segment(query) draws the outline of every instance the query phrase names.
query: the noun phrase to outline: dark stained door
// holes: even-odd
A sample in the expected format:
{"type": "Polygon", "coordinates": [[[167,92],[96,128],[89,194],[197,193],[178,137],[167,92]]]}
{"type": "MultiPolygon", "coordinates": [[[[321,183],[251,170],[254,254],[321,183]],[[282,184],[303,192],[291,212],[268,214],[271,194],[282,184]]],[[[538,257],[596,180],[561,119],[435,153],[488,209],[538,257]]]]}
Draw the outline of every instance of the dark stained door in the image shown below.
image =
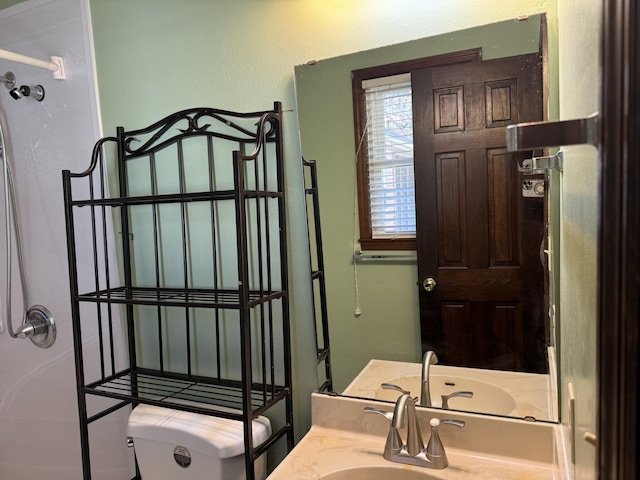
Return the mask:
{"type": "Polygon", "coordinates": [[[412,74],[413,93],[419,289],[423,351],[435,350],[443,364],[538,372],[545,371],[544,271],[541,259],[545,231],[544,220],[544,197],[523,197],[522,192],[523,175],[518,171],[516,160],[505,150],[505,128],[509,124],[543,120],[541,57],[536,54],[417,71],[412,74]],[[430,293],[425,290],[422,284],[430,278],[437,283],[430,293]]]}

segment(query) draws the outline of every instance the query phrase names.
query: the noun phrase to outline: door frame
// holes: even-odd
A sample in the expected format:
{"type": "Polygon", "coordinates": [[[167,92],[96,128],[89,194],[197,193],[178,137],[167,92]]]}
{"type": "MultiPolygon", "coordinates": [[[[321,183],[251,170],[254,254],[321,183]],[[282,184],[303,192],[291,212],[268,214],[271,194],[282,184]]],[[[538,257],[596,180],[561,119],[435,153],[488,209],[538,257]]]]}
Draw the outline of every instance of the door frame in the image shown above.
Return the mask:
{"type": "Polygon", "coordinates": [[[598,449],[597,472],[600,479],[625,479],[638,478],[638,435],[640,428],[638,406],[640,401],[638,376],[640,333],[640,193],[637,187],[640,183],[640,140],[637,133],[640,127],[640,94],[637,87],[640,83],[640,51],[639,47],[640,9],[635,0],[602,0],[600,142],[601,153],[600,172],[599,252],[598,371],[598,449]]]}

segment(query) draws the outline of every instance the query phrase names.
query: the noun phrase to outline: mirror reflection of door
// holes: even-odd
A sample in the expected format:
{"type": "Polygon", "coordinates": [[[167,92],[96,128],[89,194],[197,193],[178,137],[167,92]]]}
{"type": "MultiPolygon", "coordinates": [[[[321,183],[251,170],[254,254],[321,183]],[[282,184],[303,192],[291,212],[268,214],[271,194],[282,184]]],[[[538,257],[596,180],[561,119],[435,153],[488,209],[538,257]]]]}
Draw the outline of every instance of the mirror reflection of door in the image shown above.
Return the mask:
{"type": "Polygon", "coordinates": [[[422,345],[423,351],[435,350],[443,364],[546,373],[543,245],[545,234],[544,209],[545,195],[543,191],[530,192],[531,181],[540,179],[518,173],[517,163],[505,150],[505,127],[510,124],[543,120],[541,56],[528,55],[413,71],[411,79],[413,100],[418,268],[422,345]]]}

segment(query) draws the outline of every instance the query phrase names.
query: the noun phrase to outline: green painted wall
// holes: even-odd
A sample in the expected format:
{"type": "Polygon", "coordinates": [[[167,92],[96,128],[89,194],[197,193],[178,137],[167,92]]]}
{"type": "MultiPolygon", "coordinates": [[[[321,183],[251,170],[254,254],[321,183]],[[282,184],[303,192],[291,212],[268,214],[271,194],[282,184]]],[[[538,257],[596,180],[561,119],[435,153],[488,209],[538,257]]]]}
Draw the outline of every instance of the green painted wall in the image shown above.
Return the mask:
{"type": "Polygon", "coordinates": [[[2,9],[7,8],[16,4],[21,3],[22,0],[0,0],[0,9],[2,9]]]}
{"type": "Polygon", "coordinates": [[[281,55],[284,42],[284,18],[291,18],[291,13],[281,16],[283,6],[271,2],[183,1],[134,0],[130,1],[91,1],[91,8],[104,135],[112,135],[117,125],[133,128],[144,126],[174,111],[196,106],[205,106],[238,111],[257,111],[271,108],[275,100],[282,101],[284,110],[285,148],[287,156],[287,191],[288,199],[290,262],[290,281],[294,366],[295,402],[298,438],[307,431],[310,416],[309,395],[317,386],[314,342],[309,282],[308,251],[305,228],[299,147],[295,125],[295,106],[291,76],[293,60],[281,55]]]}
{"type": "MultiPolygon", "coordinates": [[[[561,266],[560,273],[561,308],[560,333],[562,354],[560,378],[562,423],[567,426],[568,383],[574,386],[577,430],[575,435],[576,453],[575,479],[595,479],[596,449],[581,439],[586,431],[595,432],[597,424],[597,354],[597,296],[598,196],[598,155],[595,148],[586,146],[562,148],[566,152],[562,182],[561,266]]],[[[568,119],[585,117],[599,110],[599,60],[596,54],[600,47],[601,0],[562,0],[558,4],[560,81],[560,119],[568,119]]]]}

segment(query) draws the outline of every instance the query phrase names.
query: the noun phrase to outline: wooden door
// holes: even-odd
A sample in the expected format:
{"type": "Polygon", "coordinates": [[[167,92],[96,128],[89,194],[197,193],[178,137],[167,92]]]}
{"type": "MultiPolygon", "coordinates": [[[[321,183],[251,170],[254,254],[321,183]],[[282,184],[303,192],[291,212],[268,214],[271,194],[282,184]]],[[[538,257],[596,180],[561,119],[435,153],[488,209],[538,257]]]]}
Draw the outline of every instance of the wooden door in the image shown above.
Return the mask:
{"type": "Polygon", "coordinates": [[[443,364],[539,372],[545,370],[544,272],[541,258],[544,235],[544,198],[522,197],[523,175],[518,171],[516,160],[505,150],[505,127],[514,123],[542,120],[542,85],[540,56],[536,54],[417,71],[412,74],[413,95],[419,286],[423,351],[435,350],[443,364]],[[431,293],[424,290],[422,284],[428,277],[437,282],[431,293]]]}

